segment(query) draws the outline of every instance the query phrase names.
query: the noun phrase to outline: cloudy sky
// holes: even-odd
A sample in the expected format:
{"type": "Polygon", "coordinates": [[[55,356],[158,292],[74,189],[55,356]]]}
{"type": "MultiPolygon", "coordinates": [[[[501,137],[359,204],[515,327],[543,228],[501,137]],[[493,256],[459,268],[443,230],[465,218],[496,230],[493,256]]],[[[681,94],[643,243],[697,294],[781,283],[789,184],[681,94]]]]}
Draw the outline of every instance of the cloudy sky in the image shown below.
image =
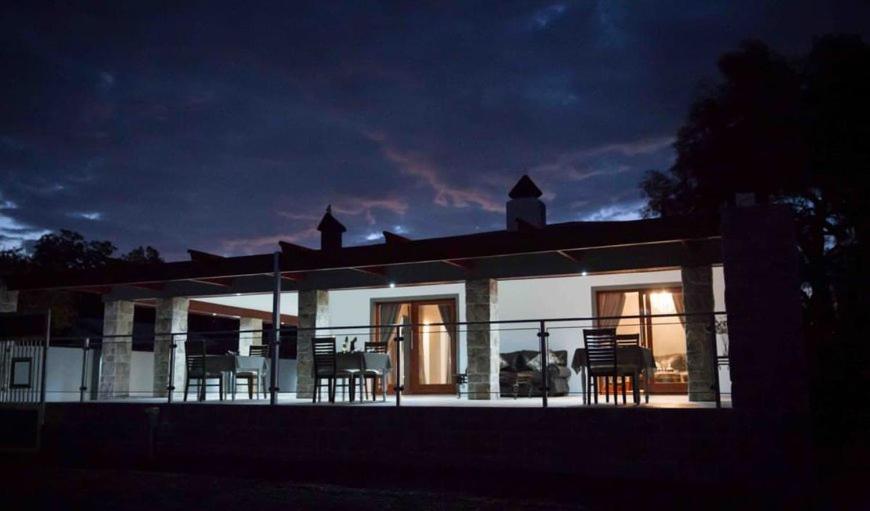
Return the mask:
{"type": "Polygon", "coordinates": [[[670,144],[700,83],[716,80],[715,58],[750,37],[761,38],[783,53],[796,56],[808,48],[813,36],[829,32],[861,33],[870,15],[865,2],[750,1],[686,2],[649,1],[498,2],[345,2],[279,3],[239,2],[26,2],[0,7],[0,246],[16,247],[50,230],[69,228],[95,239],[109,239],[125,250],[140,244],[154,245],[169,259],[183,258],[188,247],[230,255],[274,251],[278,239],[316,246],[316,225],[327,203],[347,227],[346,244],[378,241],[381,229],[422,237],[504,228],[503,209],[508,188],[527,171],[545,192],[551,221],[635,218],[643,204],[637,184],[646,169],[667,167],[674,156],[670,144]]]}

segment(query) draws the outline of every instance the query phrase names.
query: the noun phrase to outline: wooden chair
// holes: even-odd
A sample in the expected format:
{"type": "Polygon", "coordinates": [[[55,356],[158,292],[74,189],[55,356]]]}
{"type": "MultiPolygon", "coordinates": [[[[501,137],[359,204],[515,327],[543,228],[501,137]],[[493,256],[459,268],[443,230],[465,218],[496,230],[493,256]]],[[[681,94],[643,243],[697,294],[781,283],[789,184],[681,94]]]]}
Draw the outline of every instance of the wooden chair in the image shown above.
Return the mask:
{"type": "Polygon", "coordinates": [[[198,392],[199,400],[205,401],[207,386],[217,386],[219,389],[219,399],[223,400],[224,394],[223,383],[224,377],[223,373],[216,371],[209,371],[206,364],[205,343],[203,342],[198,354],[190,349],[194,347],[192,343],[188,343],[185,350],[186,366],[186,376],[184,394],[184,401],[187,401],[190,384],[191,380],[196,380],[198,392]],[[219,383],[210,385],[207,383],[209,379],[217,379],[219,383]]]}
{"type": "Polygon", "coordinates": [[[587,380],[586,384],[587,394],[587,402],[591,402],[590,397],[591,387],[595,386],[594,403],[598,404],[598,395],[600,391],[598,384],[598,378],[604,378],[606,402],[609,402],[609,394],[610,380],[612,376],[614,383],[614,404],[618,405],[615,387],[618,375],[617,350],[617,342],[615,328],[602,328],[598,329],[583,329],[583,335],[586,352],[587,380]]]}
{"type": "Polygon", "coordinates": [[[328,399],[330,403],[335,403],[335,395],[336,381],[339,379],[346,379],[350,376],[347,374],[340,374],[337,369],[336,341],[334,337],[329,338],[312,338],[312,345],[313,364],[314,374],[314,391],[312,397],[312,403],[321,400],[322,379],[327,381],[328,399]]]}
{"type": "MultiPolygon", "coordinates": [[[[617,334],[616,336],[617,348],[623,348],[640,347],[640,334],[617,334]]],[[[640,400],[639,391],[639,383],[641,379],[638,372],[632,372],[630,374],[633,391],[633,398],[636,404],[638,404],[640,400]]],[[[624,405],[626,401],[625,392],[625,374],[623,374],[622,391],[623,401],[624,405]]],[[[644,388],[644,392],[648,395],[648,389],[644,388]]]]}
{"type": "MultiPolygon", "coordinates": [[[[387,387],[386,380],[386,375],[383,371],[376,369],[372,369],[366,368],[364,374],[366,381],[365,390],[367,399],[368,387],[368,380],[372,380],[372,401],[376,400],[376,386],[375,382],[379,381],[380,388],[384,401],[386,401],[386,391],[387,387]]],[[[375,353],[388,354],[388,342],[366,342],[364,345],[364,351],[370,353],[375,353]]]]}
{"type": "MultiPolygon", "coordinates": [[[[253,399],[256,387],[256,393],[258,400],[261,391],[264,398],[267,398],[267,388],[266,381],[268,362],[263,371],[244,371],[236,373],[236,380],[245,380],[248,390],[249,399],[253,399]]],[[[249,349],[249,356],[262,356],[268,360],[270,355],[269,345],[251,345],[249,349]]],[[[235,398],[235,387],[233,390],[233,398],[235,398]]]]}

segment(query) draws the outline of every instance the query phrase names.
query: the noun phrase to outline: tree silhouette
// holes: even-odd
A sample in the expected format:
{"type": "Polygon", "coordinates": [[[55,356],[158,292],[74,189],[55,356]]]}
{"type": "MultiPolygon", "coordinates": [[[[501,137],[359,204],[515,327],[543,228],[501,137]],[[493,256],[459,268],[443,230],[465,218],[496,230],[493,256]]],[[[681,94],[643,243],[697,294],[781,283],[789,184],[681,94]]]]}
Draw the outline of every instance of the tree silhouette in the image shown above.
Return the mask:
{"type": "Polygon", "coordinates": [[[870,116],[870,48],[859,37],[838,35],[818,38],[808,56],[790,61],[776,54],[760,41],[747,42],[737,51],[724,54],[717,64],[724,80],[717,86],[706,90],[695,100],[675,143],[677,159],[667,172],[650,171],[640,185],[648,199],[647,216],[716,211],[725,203],[733,202],[736,193],[754,193],[761,203],[768,200],[791,205],[799,221],[799,239],[805,278],[805,301],[814,338],[829,338],[859,316],[863,295],[855,292],[854,278],[862,270],[859,260],[866,260],[868,228],[864,204],[868,195],[867,172],[870,168],[868,120],[870,116]]]}

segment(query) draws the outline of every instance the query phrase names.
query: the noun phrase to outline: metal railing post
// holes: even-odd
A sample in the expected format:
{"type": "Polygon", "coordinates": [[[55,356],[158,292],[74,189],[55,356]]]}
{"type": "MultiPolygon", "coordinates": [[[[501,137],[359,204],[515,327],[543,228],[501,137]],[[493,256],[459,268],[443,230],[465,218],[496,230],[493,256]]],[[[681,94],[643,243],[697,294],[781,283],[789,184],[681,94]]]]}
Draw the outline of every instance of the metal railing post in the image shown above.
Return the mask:
{"type": "Polygon", "coordinates": [[[273,309],[272,313],[273,327],[273,333],[271,341],[270,354],[270,367],[269,371],[270,379],[270,405],[277,405],[278,400],[279,382],[278,374],[281,337],[280,338],[281,324],[281,313],[280,309],[281,303],[282,279],[281,270],[281,252],[274,252],[273,257],[274,287],[273,294],[273,309]]]}
{"type": "Polygon", "coordinates": [[[177,345],[175,341],[175,334],[171,333],[169,338],[170,346],[170,356],[167,389],[167,403],[171,404],[173,401],[173,396],[175,388],[174,384],[175,378],[175,367],[176,351],[177,345]]]}
{"type": "Polygon", "coordinates": [[[86,384],[87,382],[87,360],[89,349],[89,338],[84,338],[82,341],[82,355],[81,376],[80,389],[79,387],[80,397],[80,402],[85,402],[85,393],[88,388],[86,384]]]}
{"type": "Polygon", "coordinates": [[[708,323],[708,329],[710,333],[713,377],[712,390],[714,391],[715,397],[716,408],[721,408],[721,397],[719,375],[719,370],[718,347],[716,335],[716,321],[715,314],[711,314],[710,320],[708,323]]]}
{"type": "Polygon", "coordinates": [[[546,330],[545,321],[541,320],[539,323],[539,330],[538,335],[540,342],[541,363],[542,371],[542,406],[547,409],[548,406],[549,376],[547,345],[547,338],[549,334],[546,330]]]}
{"type": "Polygon", "coordinates": [[[404,388],[402,381],[402,360],[403,356],[402,347],[402,343],[404,340],[400,326],[396,326],[396,335],[394,339],[396,344],[396,382],[394,388],[396,395],[396,405],[397,407],[401,406],[401,393],[404,388]]]}

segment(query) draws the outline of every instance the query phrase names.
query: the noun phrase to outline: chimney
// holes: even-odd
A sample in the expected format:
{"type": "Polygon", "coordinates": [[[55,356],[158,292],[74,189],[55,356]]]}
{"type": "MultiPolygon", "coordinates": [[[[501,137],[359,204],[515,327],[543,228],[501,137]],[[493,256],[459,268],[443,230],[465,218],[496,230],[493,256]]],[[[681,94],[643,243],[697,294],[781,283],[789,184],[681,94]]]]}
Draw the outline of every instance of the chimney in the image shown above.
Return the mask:
{"type": "Polygon", "coordinates": [[[321,250],[333,250],[342,248],[342,234],[347,229],[331,214],[331,205],[326,208],[326,212],[323,217],[317,228],[321,233],[321,250]]]}
{"type": "Polygon", "coordinates": [[[510,200],[506,203],[506,222],[508,231],[518,231],[520,227],[518,220],[536,228],[543,228],[546,224],[546,206],[539,198],[543,193],[527,175],[523,175],[509,193],[510,200]]]}

